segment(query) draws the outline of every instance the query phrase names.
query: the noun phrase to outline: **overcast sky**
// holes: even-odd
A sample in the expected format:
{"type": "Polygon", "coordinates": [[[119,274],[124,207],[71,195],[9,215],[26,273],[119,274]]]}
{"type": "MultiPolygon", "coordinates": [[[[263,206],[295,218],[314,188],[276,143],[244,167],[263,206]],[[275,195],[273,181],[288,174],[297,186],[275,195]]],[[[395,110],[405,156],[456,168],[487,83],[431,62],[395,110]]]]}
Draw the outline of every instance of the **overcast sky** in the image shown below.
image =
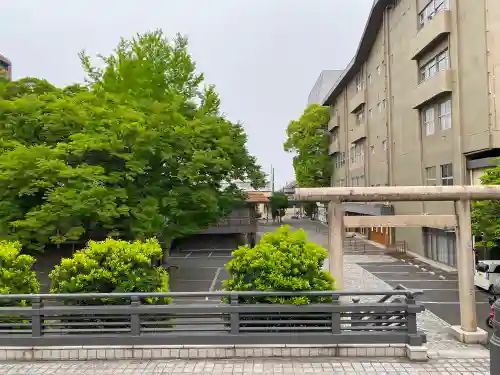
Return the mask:
{"type": "Polygon", "coordinates": [[[308,95],[321,71],[325,69],[344,69],[355,52],[373,0],[102,0],[0,0],[0,53],[12,60],[14,79],[29,76],[44,78],[59,86],[83,81],[83,75],[76,53],[85,48],[89,54],[109,54],[118,42],[120,37],[131,37],[136,33],[162,28],[168,36],[179,32],[190,37],[190,50],[200,71],[205,73],[207,81],[216,85],[221,96],[223,111],[227,113],[230,119],[243,121],[249,138],[249,150],[256,156],[267,173],[271,164],[275,167],[276,188],[293,178],[292,155],[285,153],[282,147],[288,122],[299,117],[306,104],[308,95]]]}

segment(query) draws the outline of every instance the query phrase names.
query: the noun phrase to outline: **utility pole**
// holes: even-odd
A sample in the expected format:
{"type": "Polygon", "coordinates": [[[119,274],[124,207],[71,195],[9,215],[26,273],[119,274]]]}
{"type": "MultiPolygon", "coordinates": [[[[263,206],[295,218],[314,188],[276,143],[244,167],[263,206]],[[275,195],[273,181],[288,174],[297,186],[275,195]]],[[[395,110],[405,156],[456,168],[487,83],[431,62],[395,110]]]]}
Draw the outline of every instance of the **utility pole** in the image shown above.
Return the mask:
{"type": "Polygon", "coordinates": [[[271,164],[271,189],[273,194],[274,194],[275,188],[275,183],[274,172],[274,168],[271,164]]]}

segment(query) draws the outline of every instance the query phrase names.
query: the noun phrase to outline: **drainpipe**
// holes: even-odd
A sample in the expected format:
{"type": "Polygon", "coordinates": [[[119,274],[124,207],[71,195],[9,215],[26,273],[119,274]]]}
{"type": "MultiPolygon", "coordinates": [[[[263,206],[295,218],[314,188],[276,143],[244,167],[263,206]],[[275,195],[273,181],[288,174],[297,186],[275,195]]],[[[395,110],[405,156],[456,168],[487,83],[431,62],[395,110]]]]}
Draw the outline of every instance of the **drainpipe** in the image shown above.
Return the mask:
{"type": "Polygon", "coordinates": [[[393,140],[392,135],[393,131],[392,104],[392,92],[391,69],[391,60],[390,37],[389,12],[392,8],[387,7],[384,12],[383,20],[384,34],[384,43],[385,77],[385,83],[387,95],[386,104],[387,136],[388,181],[390,187],[394,185],[393,148],[393,140]]]}

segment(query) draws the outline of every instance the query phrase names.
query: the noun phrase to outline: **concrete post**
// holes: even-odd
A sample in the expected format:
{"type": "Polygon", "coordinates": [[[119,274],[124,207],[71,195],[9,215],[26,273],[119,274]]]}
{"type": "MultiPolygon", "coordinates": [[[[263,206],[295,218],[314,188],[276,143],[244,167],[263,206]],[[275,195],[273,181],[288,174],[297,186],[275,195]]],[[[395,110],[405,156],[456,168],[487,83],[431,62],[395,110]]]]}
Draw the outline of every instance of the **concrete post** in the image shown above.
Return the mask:
{"type": "Polygon", "coordinates": [[[344,285],[343,269],[344,263],[344,237],[345,233],[344,226],[344,212],[342,204],[337,201],[331,201],[328,206],[328,228],[329,226],[328,246],[329,272],[335,277],[337,290],[344,290],[344,285]]]}
{"type": "Polygon", "coordinates": [[[460,303],[461,325],[462,330],[466,332],[475,332],[477,329],[476,305],[475,296],[474,275],[473,270],[474,264],[472,243],[471,220],[470,201],[456,201],[455,204],[458,222],[457,255],[460,303]]]}
{"type": "Polygon", "coordinates": [[[471,217],[471,204],[469,200],[460,200],[455,202],[455,212],[457,217],[458,226],[456,230],[458,278],[459,289],[460,307],[461,323],[460,327],[452,327],[452,332],[460,341],[468,343],[486,343],[488,335],[486,331],[478,329],[477,322],[474,277],[474,260],[472,244],[471,217]]]}
{"type": "Polygon", "coordinates": [[[490,374],[500,374],[500,299],[495,302],[494,306],[495,310],[495,315],[493,323],[494,331],[490,341],[490,374]]]}

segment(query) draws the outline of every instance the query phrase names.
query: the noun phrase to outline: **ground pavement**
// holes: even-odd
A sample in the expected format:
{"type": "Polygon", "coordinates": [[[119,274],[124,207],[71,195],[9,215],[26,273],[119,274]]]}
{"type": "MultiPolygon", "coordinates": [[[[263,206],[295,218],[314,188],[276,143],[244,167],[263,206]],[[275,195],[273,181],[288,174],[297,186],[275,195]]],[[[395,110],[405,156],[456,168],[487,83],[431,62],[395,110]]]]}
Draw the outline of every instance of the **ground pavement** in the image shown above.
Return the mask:
{"type": "Polygon", "coordinates": [[[366,359],[359,361],[351,359],[281,360],[277,359],[261,360],[199,360],[193,361],[177,360],[155,361],[122,361],[68,362],[13,364],[0,363],[0,374],[5,375],[15,374],[22,375],[94,375],[102,374],[115,375],[147,375],[170,374],[213,375],[255,375],[260,374],[275,375],[303,375],[307,374],[350,375],[432,375],[449,375],[453,374],[482,375],[490,374],[487,362],[482,360],[464,359],[435,360],[428,363],[410,363],[406,361],[386,359],[381,361],[366,359]]]}

